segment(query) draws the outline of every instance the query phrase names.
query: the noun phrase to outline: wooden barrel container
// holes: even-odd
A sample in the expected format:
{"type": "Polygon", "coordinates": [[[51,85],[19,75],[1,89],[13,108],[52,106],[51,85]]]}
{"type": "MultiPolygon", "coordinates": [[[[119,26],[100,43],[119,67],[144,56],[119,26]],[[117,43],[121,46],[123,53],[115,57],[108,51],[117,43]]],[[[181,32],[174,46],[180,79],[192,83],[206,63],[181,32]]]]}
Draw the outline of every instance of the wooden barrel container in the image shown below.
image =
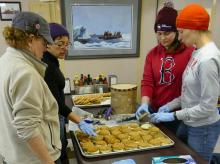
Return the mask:
{"type": "Polygon", "coordinates": [[[113,112],[113,114],[127,114],[134,113],[136,110],[137,92],[137,85],[131,84],[116,84],[111,86],[111,105],[113,112]]]}

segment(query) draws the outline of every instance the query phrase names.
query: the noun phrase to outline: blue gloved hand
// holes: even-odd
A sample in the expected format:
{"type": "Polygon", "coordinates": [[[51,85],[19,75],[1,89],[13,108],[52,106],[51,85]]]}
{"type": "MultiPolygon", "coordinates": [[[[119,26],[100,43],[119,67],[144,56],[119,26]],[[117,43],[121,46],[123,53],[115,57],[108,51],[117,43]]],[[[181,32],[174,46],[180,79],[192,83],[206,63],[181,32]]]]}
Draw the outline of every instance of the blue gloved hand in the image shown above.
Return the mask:
{"type": "Polygon", "coordinates": [[[167,122],[174,121],[175,120],[174,115],[174,113],[155,113],[150,116],[150,121],[153,123],[167,122]]]}
{"type": "Polygon", "coordinates": [[[141,115],[146,112],[149,113],[150,113],[148,109],[148,104],[145,103],[141,105],[137,110],[135,114],[135,115],[137,119],[138,120],[139,120],[141,115]]]}
{"type": "Polygon", "coordinates": [[[127,160],[122,160],[111,163],[113,164],[136,164],[134,160],[132,159],[125,159],[127,160]]]}
{"type": "Polygon", "coordinates": [[[79,126],[80,130],[85,133],[91,136],[96,136],[96,133],[94,132],[94,128],[92,124],[86,123],[83,119],[81,122],[80,120],[79,126]]]}
{"type": "Polygon", "coordinates": [[[168,106],[166,105],[164,105],[160,107],[158,111],[158,113],[166,113],[170,112],[170,110],[168,106]]]}

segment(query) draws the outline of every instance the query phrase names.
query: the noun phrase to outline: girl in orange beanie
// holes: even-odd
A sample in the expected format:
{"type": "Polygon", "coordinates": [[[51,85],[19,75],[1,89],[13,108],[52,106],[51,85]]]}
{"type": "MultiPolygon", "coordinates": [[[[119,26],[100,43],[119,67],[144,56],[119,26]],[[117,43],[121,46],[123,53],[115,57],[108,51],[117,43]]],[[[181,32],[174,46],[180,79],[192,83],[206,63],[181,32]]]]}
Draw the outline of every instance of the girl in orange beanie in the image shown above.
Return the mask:
{"type": "MultiPolygon", "coordinates": [[[[220,93],[220,52],[213,41],[212,42],[208,28],[210,19],[209,15],[203,7],[197,4],[190,4],[181,11],[177,17],[176,21],[176,25],[179,31],[179,39],[187,46],[195,46],[196,48],[184,72],[181,96],[166,104],[170,112],[177,107],[181,107],[181,110],[172,113],[173,119],[182,120],[183,122],[180,126],[177,133],[178,137],[187,136],[188,145],[201,155],[205,160],[210,161],[211,156],[220,132],[220,116],[218,112],[217,104],[220,93]]],[[[167,113],[158,113],[151,117],[153,122],[162,122],[167,121],[167,113]]]]}

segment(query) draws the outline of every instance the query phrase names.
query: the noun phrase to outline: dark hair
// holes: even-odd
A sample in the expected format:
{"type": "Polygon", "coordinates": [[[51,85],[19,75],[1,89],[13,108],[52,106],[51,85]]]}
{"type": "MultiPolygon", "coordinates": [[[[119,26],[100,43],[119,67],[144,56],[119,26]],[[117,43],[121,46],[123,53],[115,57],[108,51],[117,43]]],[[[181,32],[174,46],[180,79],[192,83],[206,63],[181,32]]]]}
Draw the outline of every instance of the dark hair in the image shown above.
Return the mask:
{"type": "Polygon", "coordinates": [[[174,40],[170,46],[168,48],[166,52],[172,54],[178,53],[177,52],[182,50],[185,46],[178,40],[179,33],[177,32],[175,32],[175,36],[174,40]]]}

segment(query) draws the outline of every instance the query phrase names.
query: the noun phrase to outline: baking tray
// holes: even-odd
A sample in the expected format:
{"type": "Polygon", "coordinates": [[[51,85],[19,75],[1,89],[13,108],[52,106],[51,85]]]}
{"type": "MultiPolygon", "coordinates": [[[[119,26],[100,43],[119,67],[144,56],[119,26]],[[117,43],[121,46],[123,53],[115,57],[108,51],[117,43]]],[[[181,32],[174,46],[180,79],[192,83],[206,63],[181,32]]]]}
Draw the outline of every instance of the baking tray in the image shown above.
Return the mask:
{"type": "Polygon", "coordinates": [[[75,104],[74,99],[74,98],[82,96],[91,95],[89,94],[85,94],[81,95],[72,95],[72,100],[75,107],[83,108],[94,107],[107,106],[111,105],[111,97],[106,97],[104,98],[106,99],[99,104],[82,105],[79,105],[75,104]]]}
{"type": "MultiPolygon", "coordinates": [[[[124,154],[133,152],[137,152],[149,150],[159,149],[166,148],[173,146],[175,144],[173,140],[168,137],[161,129],[160,132],[161,133],[171,141],[171,143],[166,145],[160,146],[155,146],[144,148],[138,148],[130,150],[126,150],[118,152],[115,152],[111,151],[113,152],[103,153],[95,154],[91,154],[84,152],[81,146],[77,137],[77,131],[74,131],[74,135],[76,140],[81,153],[84,157],[89,158],[93,158],[103,156],[107,156],[119,154],[124,154]]],[[[151,124],[151,125],[156,127],[155,125],[151,124]]],[[[108,127],[112,127],[114,126],[110,126],[108,127]]],[[[119,123],[118,125],[120,125],[119,123]]],[[[117,126],[116,124],[115,126],[117,126]]]]}

